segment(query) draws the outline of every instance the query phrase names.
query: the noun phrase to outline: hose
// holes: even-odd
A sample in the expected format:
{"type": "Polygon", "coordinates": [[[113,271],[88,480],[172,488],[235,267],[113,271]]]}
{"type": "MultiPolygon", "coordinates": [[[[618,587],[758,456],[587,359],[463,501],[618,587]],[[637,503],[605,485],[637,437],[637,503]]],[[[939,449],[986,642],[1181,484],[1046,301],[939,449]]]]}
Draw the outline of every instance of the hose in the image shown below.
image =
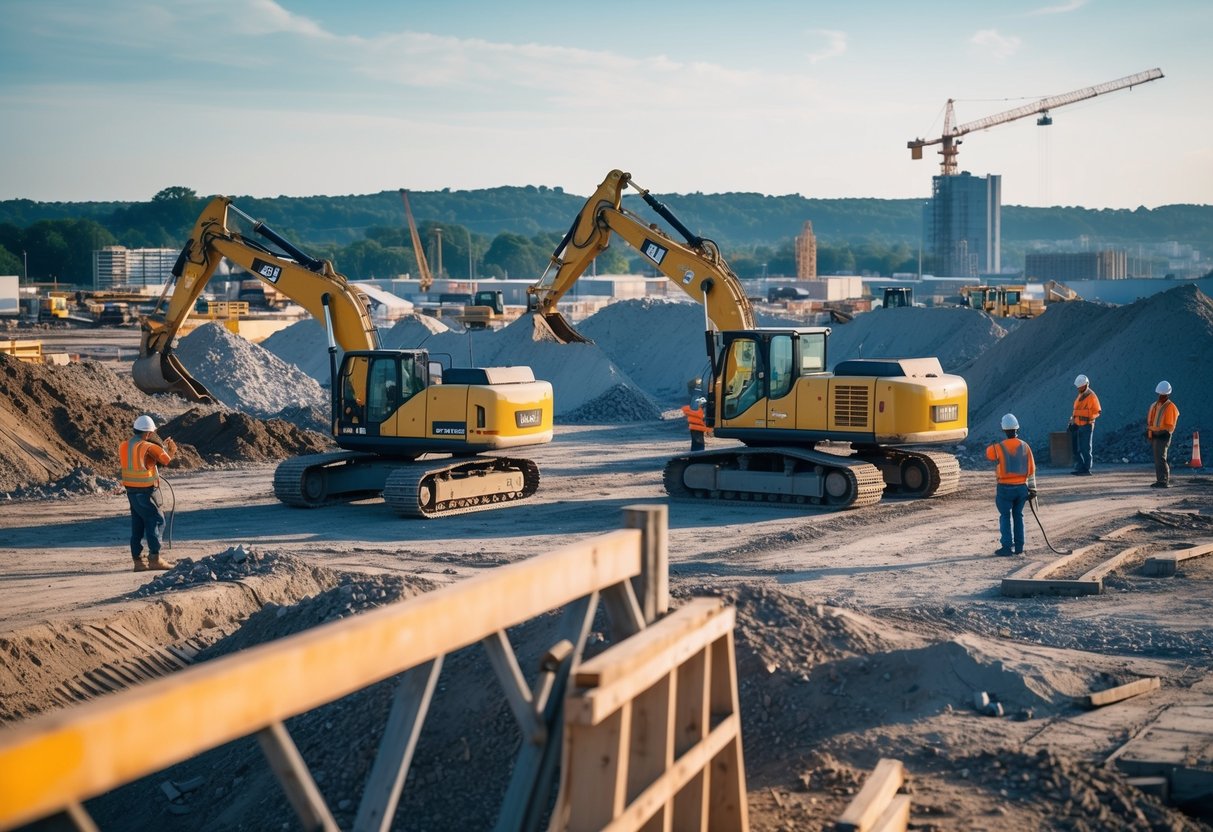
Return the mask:
{"type": "Polygon", "coordinates": [[[1037,498],[1033,497],[1028,502],[1032,512],[1040,528],[1046,544],[1050,550],[1059,555],[1068,555],[1072,554],[1072,550],[1059,550],[1053,547],[1049,541],[1046,532],[1037,512],[1037,498]]]}
{"type": "Polygon", "coordinates": [[[167,513],[168,517],[166,528],[166,534],[165,539],[168,549],[172,551],[172,542],[173,522],[175,518],[175,492],[171,484],[166,477],[160,475],[160,482],[168,487],[171,500],[170,508],[167,513]]]}

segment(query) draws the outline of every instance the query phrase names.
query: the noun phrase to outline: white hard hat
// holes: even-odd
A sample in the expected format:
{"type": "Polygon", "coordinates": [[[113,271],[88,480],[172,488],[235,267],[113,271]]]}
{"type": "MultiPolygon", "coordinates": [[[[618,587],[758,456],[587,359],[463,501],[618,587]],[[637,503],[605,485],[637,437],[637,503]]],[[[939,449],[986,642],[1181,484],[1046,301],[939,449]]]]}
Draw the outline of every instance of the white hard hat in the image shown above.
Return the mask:
{"type": "Polygon", "coordinates": [[[1081,388],[1081,387],[1089,384],[1089,380],[1086,375],[1080,374],[1075,378],[1074,383],[1075,388],[1081,388]]]}
{"type": "Polygon", "coordinates": [[[1016,417],[1013,414],[1009,413],[1003,416],[1001,420],[1001,430],[1018,430],[1020,426],[1016,417]]]}
{"type": "Polygon", "coordinates": [[[1172,387],[1169,382],[1164,380],[1159,382],[1155,390],[1156,394],[1165,395],[1170,395],[1172,392],[1172,387]]]}
{"type": "Polygon", "coordinates": [[[706,397],[696,397],[693,402],[694,405],[699,406],[706,404],[706,397]]]}
{"type": "Polygon", "coordinates": [[[152,432],[156,430],[156,426],[154,421],[151,416],[145,414],[138,417],[134,423],[134,430],[141,432],[152,432]]]}

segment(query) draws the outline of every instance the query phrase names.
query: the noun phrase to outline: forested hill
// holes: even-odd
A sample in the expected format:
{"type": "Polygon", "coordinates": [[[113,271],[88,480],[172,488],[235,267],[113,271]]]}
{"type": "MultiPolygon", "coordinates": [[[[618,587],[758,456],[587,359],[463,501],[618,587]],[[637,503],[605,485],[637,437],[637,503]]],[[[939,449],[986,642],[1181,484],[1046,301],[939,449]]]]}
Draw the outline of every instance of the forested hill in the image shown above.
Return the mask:
{"type": "MultiPolygon", "coordinates": [[[[752,193],[658,195],[689,229],[730,249],[784,244],[800,232],[805,220],[811,221],[818,239],[832,243],[874,241],[917,245],[921,232],[921,199],[811,199],[799,195],[769,196],[752,193]]],[[[1003,207],[1003,242],[1072,240],[1086,235],[1091,244],[1122,245],[1176,240],[1207,251],[1213,248],[1213,205],[1171,205],[1152,209],[1098,210],[1075,207],[1033,208],[1010,206],[1003,207]]],[[[419,222],[457,225],[489,238],[504,233],[532,236],[545,232],[564,233],[586,198],[555,188],[528,186],[459,191],[410,191],[411,208],[419,222]]],[[[199,202],[177,198],[188,190],[170,187],[147,203],[98,202],[50,203],[16,200],[0,201],[0,225],[23,229],[45,220],[94,220],[127,245],[179,246],[193,223],[199,202]]],[[[369,229],[402,227],[404,219],[401,197],[395,190],[366,195],[259,198],[235,196],[235,205],[309,245],[342,245],[366,238],[369,229]]],[[[628,197],[624,205],[642,215],[656,219],[637,197],[628,197]]]]}

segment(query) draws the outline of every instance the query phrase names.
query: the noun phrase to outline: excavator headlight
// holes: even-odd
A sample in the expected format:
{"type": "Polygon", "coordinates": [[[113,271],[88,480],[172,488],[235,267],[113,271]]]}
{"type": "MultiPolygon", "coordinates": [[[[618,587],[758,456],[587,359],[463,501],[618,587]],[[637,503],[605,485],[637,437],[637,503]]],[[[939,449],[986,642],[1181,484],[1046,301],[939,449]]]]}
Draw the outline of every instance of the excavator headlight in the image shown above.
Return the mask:
{"type": "Polygon", "coordinates": [[[958,404],[952,404],[948,405],[936,405],[931,407],[931,420],[935,423],[940,423],[957,421],[959,414],[959,409],[958,404]]]}

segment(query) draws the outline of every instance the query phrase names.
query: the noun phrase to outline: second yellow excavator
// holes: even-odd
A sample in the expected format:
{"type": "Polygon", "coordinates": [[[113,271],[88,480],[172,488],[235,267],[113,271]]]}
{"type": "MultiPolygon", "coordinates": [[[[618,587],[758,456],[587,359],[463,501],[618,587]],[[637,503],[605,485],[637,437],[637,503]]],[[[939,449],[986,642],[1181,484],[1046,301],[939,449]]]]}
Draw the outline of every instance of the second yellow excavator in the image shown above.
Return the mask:
{"type": "Polygon", "coordinates": [[[152,314],[143,318],[140,356],[131,368],[135,384],[145,392],[174,392],[196,401],[212,400],[207,389],[192,376],[171,350],[174,338],[221,261],[226,259],[294,300],[326,326],[330,359],[332,433],[342,451],[291,458],[279,464],[274,477],[274,492],[283,503],[306,508],[380,495],[399,515],[423,518],[494,508],[532,495],[539,485],[539,468],[529,459],[481,454],[552,441],[553,392],[550,382],[535,380],[530,367],[444,368],[423,350],[383,350],[366,301],[328,261],[311,258],[268,227],[236,208],[227,197],[215,197],[203,210],[172,271],[177,281],[169,284],[152,314]],[[277,252],[229,224],[229,212],[252,223],[253,232],[279,247],[277,252]],[[451,454],[455,460],[419,460],[428,454],[451,454]],[[339,345],[346,352],[339,369],[336,358],[339,345]]]}
{"type": "Polygon", "coordinates": [[[874,504],[883,494],[928,498],[957,490],[960,466],[951,454],[911,446],[960,442],[967,434],[967,385],[961,377],[944,373],[937,358],[843,361],[827,372],[827,327],[759,328],[743,287],[712,241],[693,234],[649,191],[634,186],[646,204],[684,237],[683,243],[623,207],[622,197],[632,178],[627,172],[613,170],[586,203],[554,253],[548,271],[530,290],[530,306],[544,318],[562,341],[585,341],[558,311],[557,303],[616,234],[704,308],[707,352],[712,371],[706,418],[718,438],[740,440],[741,445],[681,455],[665,464],[664,483],[671,496],[810,504],[842,509],[874,504]]]}

